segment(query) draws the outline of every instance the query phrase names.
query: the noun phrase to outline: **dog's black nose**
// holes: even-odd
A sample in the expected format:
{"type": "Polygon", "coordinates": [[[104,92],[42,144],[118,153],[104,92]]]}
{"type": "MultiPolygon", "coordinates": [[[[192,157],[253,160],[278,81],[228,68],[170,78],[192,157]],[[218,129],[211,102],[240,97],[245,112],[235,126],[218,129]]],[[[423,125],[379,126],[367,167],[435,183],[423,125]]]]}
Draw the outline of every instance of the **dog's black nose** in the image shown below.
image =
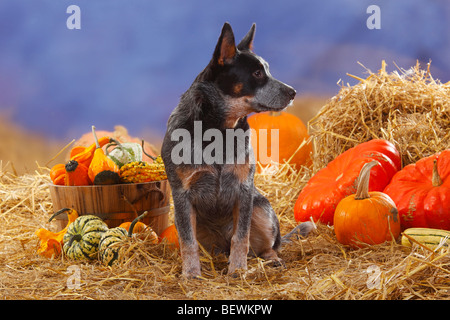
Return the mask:
{"type": "Polygon", "coordinates": [[[286,93],[291,100],[293,100],[294,99],[296,94],[296,90],[291,87],[287,85],[286,86],[286,93]]]}

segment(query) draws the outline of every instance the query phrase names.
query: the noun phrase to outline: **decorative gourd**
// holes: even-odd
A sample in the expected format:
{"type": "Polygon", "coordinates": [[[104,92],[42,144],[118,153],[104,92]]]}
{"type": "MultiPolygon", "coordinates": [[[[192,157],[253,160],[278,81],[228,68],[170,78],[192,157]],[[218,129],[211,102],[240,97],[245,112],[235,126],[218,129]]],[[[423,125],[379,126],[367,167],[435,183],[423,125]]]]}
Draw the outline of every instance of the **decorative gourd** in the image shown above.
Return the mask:
{"type": "MultiPolygon", "coordinates": [[[[127,128],[119,125],[114,127],[114,131],[100,130],[97,131],[97,135],[101,140],[101,137],[106,136],[110,137],[122,143],[131,142],[140,143],[142,139],[135,137],[129,135],[127,128]]],[[[91,132],[87,132],[80,137],[74,144],[76,148],[76,146],[88,146],[96,142],[91,132]]],[[[156,157],[157,153],[156,148],[147,141],[144,150],[148,154],[156,157]]],[[[142,161],[151,162],[152,159],[145,154],[144,153],[142,161]]]]}
{"type": "Polygon", "coordinates": [[[121,167],[119,173],[121,182],[130,183],[138,183],[154,181],[158,181],[167,179],[167,175],[165,169],[164,163],[162,161],[161,156],[158,156],[153,163],[149,163],[142,161],[128,163],[121,167]]]}
{"type": "Polygon", "coordinates": [[[161,233],[159,237],[161,242],[165,240],[170,246],[178,249],[180,248],[179,245],[178,233],[175,225],[173,224],[168,227],[161,233]]]}
{"type": "Polygon", "coordinates": [[[105,265],[110,266],[117,264],[122,254],[121,251],[123,248],[122,243],[126,240],[128,236],[128,232],[125,228],[121,227],[117,227],[107,230],[102,236],[99,243],[99,258],[101,262],[105,265]]]}
{"type": "Polygon", "coordinates": [[[407,165],[393,177],[389,185],[385,188],[384,192],[390,196],[394,201],[399,211],[400,218],[403,229],[417,227],[450,230],[450,148],[434,155],[420,159],[416,163],[407,165]]]}
{"type": "Polygon", "coordinates": [[[395,241],[400,234],[400,222],[395,204],[389,196],[381,192],[377,191],[369,192],[368,189],[371,169],[379,164],[377,161],[372,161],[363,165],[358,181],[358,185],[356,194],[348,196],[340,201],[335,211],[334,218],[334,229],[337,239],[340,243],[354,247],[363,247],[366,245],[380,244],[390,240],[395,241]]]}
{"type": "Polygon", "coordinates": [[[121,143],[116,140],[114,142],[110,143],[106,146],[106,155],[114,161],[119,168],[128,163],[138,161],[142,161],[143,150],[141,144],[128,142],[129,143],[121,143]],[[111,151],[109,151],[109,148],[113,146],[116,147],[111,151]]]}
{"type": "Polygon", "coordinates": [[[69,225],[75,221],[78,217],[78,213],[74,209],[68,208],[63,208],[55,213],[51,216],[48,222],[51,222],[53,218],[60,214],[67,212],[68,222],[65,228],[58,232],[52,232],[43,228],[39,228],[35,233],[40,240],[40,244],[37,253],[48,258],[59,256],[63,243],[63,239],[64,235],[67,231],[69,225]]]}
{"type": "Polygon", "coordinates": [[[131,222],[129,226],[129,230],[121,226],[114,228],[110,229],[103,234],[100,240],[99,245],[99,259],[104,265],[111,266],[118,264],[122,256],[123,246],[123,242],[128,238],[132,236],[135,227],[139,222],[143,218],[147,215],[148,211],[146,211],[131,222]]]}
{"type": "Polygon", "coordinates": [[[117,165],[107,156],[105,154],[103,150],[99,144],[95,131],[95,127],[92,125],[92,133],[94,137],[97,146],[95,150],[94,155],[90,163],[88,171],[89,177],[95,185],[115,184],[120,182],[119,169],[117,165]]]}
{"type": "Polygon", "coordinates": [[[94,154],[99,145],[101,148],[112,141],[111,137],[105,136],[98,139],[98,145],[97,142],[96,142],[92,144],[88,147],[78,146],[72,148],[70,155],[70,160],[74,160],[86,166],[88,168],[94,156],[94,154]]]}
{"type": "MultiPolygon", "coordinates": [[[[57,164],[52,167],[50,171],[50,177],[54,185],[67,185],[71,186],[76,185],[82,185],[93,184],[90,180],[86,182],[80,181],[80,174],[71,174],[75,171],[81,170],[75,164],[79,164],[87,168],[88,168],[93,157],[96,147],[95,143],[88,147],[81,146],[77,146],[72,148],[70,154],[70,160],[65,164],[57,164]],[[67,177],[66,166],[68,165],[70,166],[69,175],[72,178],[67,182],[66,175],[67,177]]],[[[99,139],[99,145],[102,147],[110,141],[110,137],[103,137],[99,139]]]]}
{"type": "Polygon", "coordinates": [[[50,177],[54,185],[65,185],[65,172],[66,174],[65,164],[57,164],[53,166],[50,171],[50,177]]]}
{"type": "Polygon", "coordinates": [[[432,250],[434,250],[439,247],[450,247],[450,231],[440,229],[426,228],[409,228],[404,230],[402,234],[401,242],[403,246],[411,247],[414,241],[432,250]]]}
{"type": "Polygon", "coordinates": [[[72,224],[70,224],[63,238],[64,243],[63,248],[65,255],[72,260],[93,259],[95,258],[98,251],[98,245],[102,234],[108,230],[108,226],[99,217],[92,215],[82,215],[75,220],[72,224]]]}
{"type": "Polygon", "coordinates": [[[294,211],[295,219],[300,222],[308,221],[312,218],[317,222],[332,225],[334,212],[340,200],[347,196],[355,193],[357,185],[356,180],[364,164],[376,160],[381,164],[372,169],[369,187],[369,191],[382,191],[388,184],[393,176],[401,167],[401,161],[400,154],[391,142],[381,139],[374,139],[349,149],[337,157],[324,168],[317,172],[307,183],[300,193],[294,207],[294,211]]]}
{"type": "Polygon", "coordinates": [[[278,148],[278,162],[281,163],[287,162],[299,169],[301,165],[311,165],[311,157],[312,147],[311,143],[307,143],[298,150],[297,150],[301,144],[309,139],[307,128],[299,118],[292,114],[283,111],[281,112],[264,112],[254,114],[248,117],[248,121],[250,128],[255,130],[256,136],[251,139],[256,161],[257,161],[264,167],[270,163],[270,160],[274,160],[274,154],[278,148]],[[268,159],[261,159],[259,156],[259,149],[263,132],[267,132],[267,152],[265,155],[265,150],[261,150],[263,155],[268,157],[268,159]],[[278,144],[272,143],[271,138],[271,129],[279,130],[278,144]],[[268,130],[260,132],[260,129],[268,130]]]}
{"type": "Polygon", "coordinates": [[[88,174],[88,168],[83,163],[79,163],[75,160],[69,160],[65,165],[65,186],[77,186],[88,185],[92,184],[88,174]]]}

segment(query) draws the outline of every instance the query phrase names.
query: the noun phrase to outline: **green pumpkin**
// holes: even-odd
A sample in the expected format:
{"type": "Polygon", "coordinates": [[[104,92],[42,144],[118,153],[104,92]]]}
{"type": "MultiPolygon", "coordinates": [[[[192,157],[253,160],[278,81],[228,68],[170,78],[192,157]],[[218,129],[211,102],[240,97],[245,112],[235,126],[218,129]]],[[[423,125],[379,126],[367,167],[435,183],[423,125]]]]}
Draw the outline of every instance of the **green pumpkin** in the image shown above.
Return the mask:
{"type": "Polygon", "coordinates": [[[101,236],[109,229],[106,223],[98,217],[93,215],[82,215],[75,220],[72,224],[70,224],[63,238],[63,248],[65,255],[69,258],[74,260],[91,259],[95,258],[98,251],[98,246],[101,236]]]}
{"type": "Polygon", "coordinates": [[[127,238],[132,236],[133,229],[136,223],[147,215],[147,210],[144,213],[133,220],[129,228],[129,231],[122,227],[118,227],[110,229],[104,233],[103,233],[99,242],[99,259],[104,265],[111,266],[118,264],[122,255],[123,243],[127,238]]]}

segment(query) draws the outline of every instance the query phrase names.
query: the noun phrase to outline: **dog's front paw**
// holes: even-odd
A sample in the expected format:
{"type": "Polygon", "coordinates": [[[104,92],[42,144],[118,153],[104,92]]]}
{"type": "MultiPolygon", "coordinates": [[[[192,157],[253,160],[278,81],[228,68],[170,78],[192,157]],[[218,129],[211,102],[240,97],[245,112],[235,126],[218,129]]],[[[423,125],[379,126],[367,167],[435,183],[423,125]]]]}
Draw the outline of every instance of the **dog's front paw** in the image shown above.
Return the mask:
{"type": "Polygon", "coordinates": [[[247,271],[247,258],[245,255],[245,259],[240,259],[240,261],[236,261],[236,259],[230,259],[228,270],[228,273],[229,275],[238,276],[238,274],[242,273],[247,271]]]}
{"type": "Polygon", "coordinates": [[[186,270],[184,269],[182,273],[182,276],[187,279],[197,279],[201,277],[201,272],[200,268],[191,268],[186,270]]]}
{"type": "Polygon", "coordinates": [[[200,262],[195,254],[194,257],[190,256],[186,257],[183,261],[182,273],[183,277],[187,278],[188,279],[192,279],[197,278],[201,276],[201,269],[200,262]]]}
{"type": "Polygon", "coordinates": [[[228,276],[232,277],[233,278],[239,278],[239,277],[247,272],[247,267],[243,268],[230,268],[229,266],[228,271],[228,276]]]}

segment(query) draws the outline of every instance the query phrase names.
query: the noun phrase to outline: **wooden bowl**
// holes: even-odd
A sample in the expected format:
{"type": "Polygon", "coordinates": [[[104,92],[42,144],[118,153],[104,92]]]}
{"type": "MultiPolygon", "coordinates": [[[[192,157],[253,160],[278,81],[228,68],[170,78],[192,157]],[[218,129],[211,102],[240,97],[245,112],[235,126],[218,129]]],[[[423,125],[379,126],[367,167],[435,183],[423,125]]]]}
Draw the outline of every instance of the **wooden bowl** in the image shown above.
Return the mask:
{"type": "MultiPolygon", "coordinates": [[[[80,216],[89,214],[98,216],[104,220],[110,228],[116,227],[124,222],[131,221],[146,210],[149,214],[141,221],[151,227],[158,235],[169,225],[170,187],[167,180],[153,182],[126,184],[82,186],[68,186],[50,185],[50,192],[53,204],[54,213],[63,208],[72,208],[76,210],[80,216]]],[[[59,230],[63,229],[67,224],[67,214],[63,213],[55,217],[59,230]]]]}

